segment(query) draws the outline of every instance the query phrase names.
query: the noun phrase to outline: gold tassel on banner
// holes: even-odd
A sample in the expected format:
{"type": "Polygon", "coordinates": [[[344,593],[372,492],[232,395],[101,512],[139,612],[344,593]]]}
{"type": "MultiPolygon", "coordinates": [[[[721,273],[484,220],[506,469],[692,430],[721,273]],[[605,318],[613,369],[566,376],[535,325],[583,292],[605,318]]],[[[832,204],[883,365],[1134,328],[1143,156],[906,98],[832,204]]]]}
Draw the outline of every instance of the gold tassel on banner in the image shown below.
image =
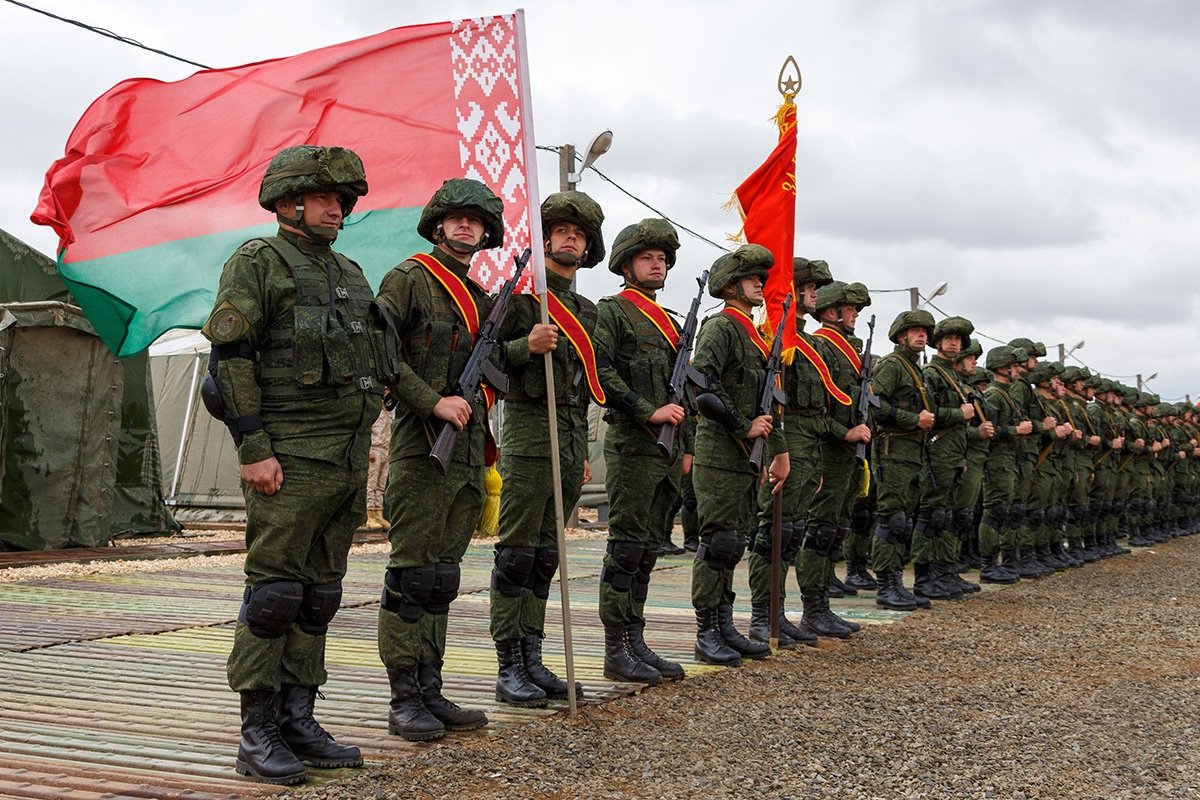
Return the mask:
{"type": "Polygon", "coordinates": [[[494,465],[488,468],[485,477],[486,496],[477,530],[483,536],[491,537],[498,535],[499,519],[499,501],[503,481],[494,465]]]}

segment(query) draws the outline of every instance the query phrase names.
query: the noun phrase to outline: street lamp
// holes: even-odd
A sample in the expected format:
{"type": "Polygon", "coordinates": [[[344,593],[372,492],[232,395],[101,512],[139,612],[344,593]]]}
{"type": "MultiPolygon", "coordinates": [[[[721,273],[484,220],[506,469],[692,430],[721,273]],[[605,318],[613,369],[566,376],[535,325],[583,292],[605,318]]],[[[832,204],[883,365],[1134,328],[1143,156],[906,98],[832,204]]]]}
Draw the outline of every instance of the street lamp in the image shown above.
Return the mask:
{"type": "Polygon", "coordinates": [[[613,136],[611,131],[605,130],[594,137],[588,147],[583,163],[578,173],[573,170],[577,148],[571,144],[562,145],[559,149],[560,165],[560,191],[573,191],[582,177],[582,172],[611,147],[613,136]]]}
{"type": "Polygon", "coordinates": [[[923,301],[918,287],[909,287],[911,311],[916,311],[924,304],[930,303],[933,299],[942,295],[948,290],[948,282],[941,282],[935,287],[923,301]]]}
{"type": "Polygon", "coordinates": [[[1148,384],[1148,382],[1158,377],[1158,373],[1156,372],[1143,379],[1142,375],[1140,373],[1136,375],[1137,383],[1137,388],[1139,392],[1143,389],[1144,384],[1148,384]]]}
{"type": "Polygon", "coordinates": [[[1060,343],[1057,345],[1058,349],[1059,363],[1065,363],[1065,358],[1070,356],[1074,352],[1079,349],[1083,348],[1085,344],[1085,340],[1081,340],[1069,349],[1070,350],[1065,349],[1065,343],[1060,343]]]}

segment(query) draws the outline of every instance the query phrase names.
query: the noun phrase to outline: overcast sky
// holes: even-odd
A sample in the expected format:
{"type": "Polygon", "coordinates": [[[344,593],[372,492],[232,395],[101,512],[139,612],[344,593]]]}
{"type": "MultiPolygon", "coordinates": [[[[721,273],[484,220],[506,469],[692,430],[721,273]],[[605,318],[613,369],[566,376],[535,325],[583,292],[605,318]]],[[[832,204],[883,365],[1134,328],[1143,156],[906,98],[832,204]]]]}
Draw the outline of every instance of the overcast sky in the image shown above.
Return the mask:
{"type": "MultiPolygon", "coordinates": [[[[1200,394],[1200,280],[1200,4],[1191,0],[1055,0],[811,2],[796,0],[583,3],[525,0],[537,143],[585,145],[605,127],[614,131],[613,148],[595,165],[629,192],[712,241],[725,244],[740,222],[721,205],[775,145],[776,76],[786,56],[794,54],[804,76],[799,109],[797,255],[828,260],[837,279],[865,282],[873,290],[950,285],[937,308],[971,318],[980,332],[1000,340],[1026,335],[1049,345],[1087,343],[1074,355],[1107,375],[1159,374],[1148,386],[1166,399],[1200,394]]],[[[73,125],[91,101],[126,77],[180,80],[196,68],[73,27],[0,0],[0,47],[8,67],[0,78],[0,227],[48,254],[57,246],[52,231],[29,223],[48,166],[61,155],[73,125]]],[[[30,5],[98,26],[196,62],[224,67],[284,56],[398,26],[513,11],[516,6],[470,0],[427,3],[363,0],[285,3],[29,0],[30,5]]],[[[664,301],[685,310],[699,274],[721,251],[686,234],[664,301]]],[[[579,186],[604,206],[607,243],[625,225],[652,214],[591,172],[579,186]]],[[[908,292],[874,294],[881,332],[908,303],[908,292]]],[[[601,266],[580,280],[581,291],[594,298],[616,291],[616,280],[601,266]]],[[[557,185],[557,156],[542,152],[538,164],[543,194],[557,185]]]]}

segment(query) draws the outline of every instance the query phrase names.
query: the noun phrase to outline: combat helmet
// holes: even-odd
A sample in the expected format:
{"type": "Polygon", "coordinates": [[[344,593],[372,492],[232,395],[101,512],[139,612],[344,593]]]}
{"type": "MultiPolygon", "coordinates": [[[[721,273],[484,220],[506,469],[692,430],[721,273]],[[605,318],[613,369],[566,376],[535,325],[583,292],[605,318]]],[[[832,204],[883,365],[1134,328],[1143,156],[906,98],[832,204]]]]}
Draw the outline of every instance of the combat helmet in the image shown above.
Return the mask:
{"type": "Polygon", "coordinates": [[[758,244],[746,244],[717,258],[710,270],[708,282],[708,293],[714,298],[723,299],[723,290],[733,283],[747,277],[758,276],[765,282],[774,263],[774,257],[768,249],[758,244]]]}
{"type": "Polygon", "coordinates": [[[860,311],[864,308],[871,305],[871,299],[867,287],[862,282],[853,282],[846,285],[844,292],[843,304],[853,305],[860,311]]]}
{"type": "Polygon", "coordinates": [[[1037,384],[1048,383],[1051,378],[1062,375],[1063,369],[1062,365],[1055,361],[1041,361],[1028,373],[1028,380],[1032,383],[1037,384]]]}
{"type": "Polygon", "coordinates": [[[1015,347],[1020,347],[1025,349],[1029,357],[1042,358],[1046,356],[1046,349],[1044,344],[1040,342],[1035,342],[1027,338],[1017,338],[1010,341],[1009,345],[1015,347]]]}
{"type": "Polygon", "coordinates": [[[895,319],[889,329],[888,336],[889,340],[897,344],[900,335],[910,328],[917,327],[923,327],[931,337],[936,326],[932,313],[922,309],[901,312],[895,319]]]}
{"type": "Polygon", "coordinates": [[[993,377],[992,373],[988,368],[977,366],[971,375],[969,382],[973,385],[977,385],[981,383],[990,383],[993,377]]]}
{"type": "Polygon", "coordinates": [[[486,185],[477,180],[465,178],[453,178],[445,181],[423,208],[417,226],[418,235],[437,245],[442,241],[441,224],[446,215],[453,211],[470,211],[476,213],[484,225],[484,236],[472,252],[502,246],[504,238],[503,203],[486,185]]]}
{"type": "Polygon", "coordinates": [[[310,145],[300,145],[286,148],[274,156],[268,165],[260,186],[259,205],[268,211],[275,212],[275,202],[281,198],[319,190],[336,190],[342,199],[343,214],[349,214],[359,197],[368,194],[368,187],[362,162],[358,155],[347,148],[310,145]]]}
{"type": "Polygon", "coordinates": [[[665,253],[668,270],[675,265],[677,251],[680,245],[677,230],[667,220],[659,218],[646,218],[637,223],[625,227],[616,236],[609,262],[609,270],[617,275],[623,275],[622,270],[628,260],[642,251],[650,249],[660,249],[665,253]]]}
{"type": "Polygon", "coordinates": [[[993,372],[1026,360],[1019,357],[1026,352],[1021,348],[1016,348],[1010,345],[1001,345],[988,350],[986,358],[986,369],[993,372]]]}
{"type": "MultiPolygon", "coordinates": [[[[971,338],[969,342],[960,352],[955,359],[956,363],[970,357],[974,356],[977,360],[983,357],[983,349],[978,339],[971,338]]],[[[979,369],[978,365],[976,368],[979,369]]]]}
{"type": "Polygon", "coordinates": [[[832,274],[826,261],[822,260],[811,260],[801,257],[794,257],[794,286],[799,287],[806,283],[813,283],[819,288],[833,282],[832,274]]]}
{"type": "Polygon", "coordinates": [[[557,222],[571,222],[582,228],[587,238],[585,249],[577,264],[578,268],[590,268],[602,261],[606,253],[602,235],[603,213],[598,203],[585,193],[577,191],[566,191],[550,194],[541,204],[541,215],[543,235],[548,244],[550,227],[557,222]]]}
{"type": "Polygon", "coordinates": [[[938,341],[947,335],[959,335],[963,348],[968,346],[974,329],[973,325],[966,317],[952,316],[939,321],[936,325],[930,338],[930,344],[936,348],[938,341]]]}

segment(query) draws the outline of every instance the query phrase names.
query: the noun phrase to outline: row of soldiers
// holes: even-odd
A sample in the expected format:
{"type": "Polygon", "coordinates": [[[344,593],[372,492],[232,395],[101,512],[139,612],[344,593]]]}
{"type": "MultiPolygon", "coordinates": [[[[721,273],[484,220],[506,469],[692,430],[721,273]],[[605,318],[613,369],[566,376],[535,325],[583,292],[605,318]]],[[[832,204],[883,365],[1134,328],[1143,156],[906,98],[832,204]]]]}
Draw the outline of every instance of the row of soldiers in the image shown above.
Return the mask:
{"type": "Polygon", "coordinates": [[[690,330],[656,302],[680,250],[677,232],[665,219],[647,219],[619,231],[606,264],[623,288],[595,304],[574,290],[575,274],[605,261],[602,209],[583,192],[554,193],[541,205],[548,324],[535,295],[490,296],[467,274],[476,253],[505,243],[503,203],[480,181],[451,178],[422,209],[416,230],[433,248],[398,263],[374,294],[358,266],[331,248],[345,219],[367,188],[364,165],[349,149],[306,145],[284,149],[267,166],[258,201],[279,223],[278,235],[249,240],[227,261],[205,334],[214,343],[205,401],[235,435],[247,507],[246,584],[228,664],[229,685],[241,695],[242,729],[235,769],[260,781],[290,785],[305,780],[307,767],[360,766],[359,748],[336,742],[314,718],[329,625],[339,608],[351,537],[364,520],[369,432],[386,398],[395,404],[386,488],[391,549],[378,616],[378,647],[390,684],[389,732],[417,742],[487,725],[484,712],[455,705],[442,693],[448,614],[459,590],[463,557],[483,507],[485,468],[496,460],[504,483],[490,592],[490,621],[497,657],[496,700],[525,708],[584,693],[548,669],[542,658],[547,599],[558,564],[556,517],[571,510],[588,479],[587,409],[591,402],[605,407],[609,533],[599,587],[606,678],[652,684],[684,677],[684,669],[648,646],[644,611],[662,537],[682,494],[694,502],[696,537],[692,581],[697,660],[729,665],[770,654],[773,525],[767,521],[778,499],[783,562],[795,570],[804,610],[797,626],[779,609],[780,645],[851,635],[859,626],[832,613],[828,600],[839,550],[850,564],[847,586],[877,581],[879,603],[901,609],[960,594],[969,586],[954,570],[980,489],[980,455],[986,462],[979,550],[988,579],[1040,573],[1062,558],[1110,548],[1118,511],[1137,524],[1139,534],[1159,535],[1192,513],[1194,461],[1181,458],[1170,489],[1150,480],[1171,462],[1162,451],[1195,456],[1193,420],[1161,416],[1173,434],[1061,405],[1058,374],[1039,379],[1034,345],[989,352],[990,386],[981,396],[972,366],[970,323],[955,317],[936,326],[924,311],[901,316],[888,332],[897,349],[874,367],[875,419],[862,420],[856,409],[865,367],[854,325],[870,298],[864,285],[834,281],[825,262],[795,259],[793,280],[798,309],[793,344],[776,356],[752,319],[775,259],[764,247],[748,244],[715,260],[701,288],[723,305],[701,325],[689,363],[690,330]],[[747,551],[753,612],[747,637],[733,625],[734,573],[747,551]],[[504,429],[498,451],[487,420],[498,389],[505,394],[504,429]],[[554,415],[562,507],[557,509],[549,433],[554,415]],[[490,386],[463,383],[489,350],[490,386]],[[919,577],[913,594],[904,587],[900,569],[911,557],[919,577]],[[865,446],[871,445],[872,490],[862,495],[865,446]],[[923,373],[916,360],[931,337],[938,352],[923,373]],[[454,439],[444,460],[429,455],[448,432],[454,439]],[[771,363],[783,363],[780,392],[767,381],[771,363]],[[1074,494],[1047,490],[1049,474],[1074,494]]]}

